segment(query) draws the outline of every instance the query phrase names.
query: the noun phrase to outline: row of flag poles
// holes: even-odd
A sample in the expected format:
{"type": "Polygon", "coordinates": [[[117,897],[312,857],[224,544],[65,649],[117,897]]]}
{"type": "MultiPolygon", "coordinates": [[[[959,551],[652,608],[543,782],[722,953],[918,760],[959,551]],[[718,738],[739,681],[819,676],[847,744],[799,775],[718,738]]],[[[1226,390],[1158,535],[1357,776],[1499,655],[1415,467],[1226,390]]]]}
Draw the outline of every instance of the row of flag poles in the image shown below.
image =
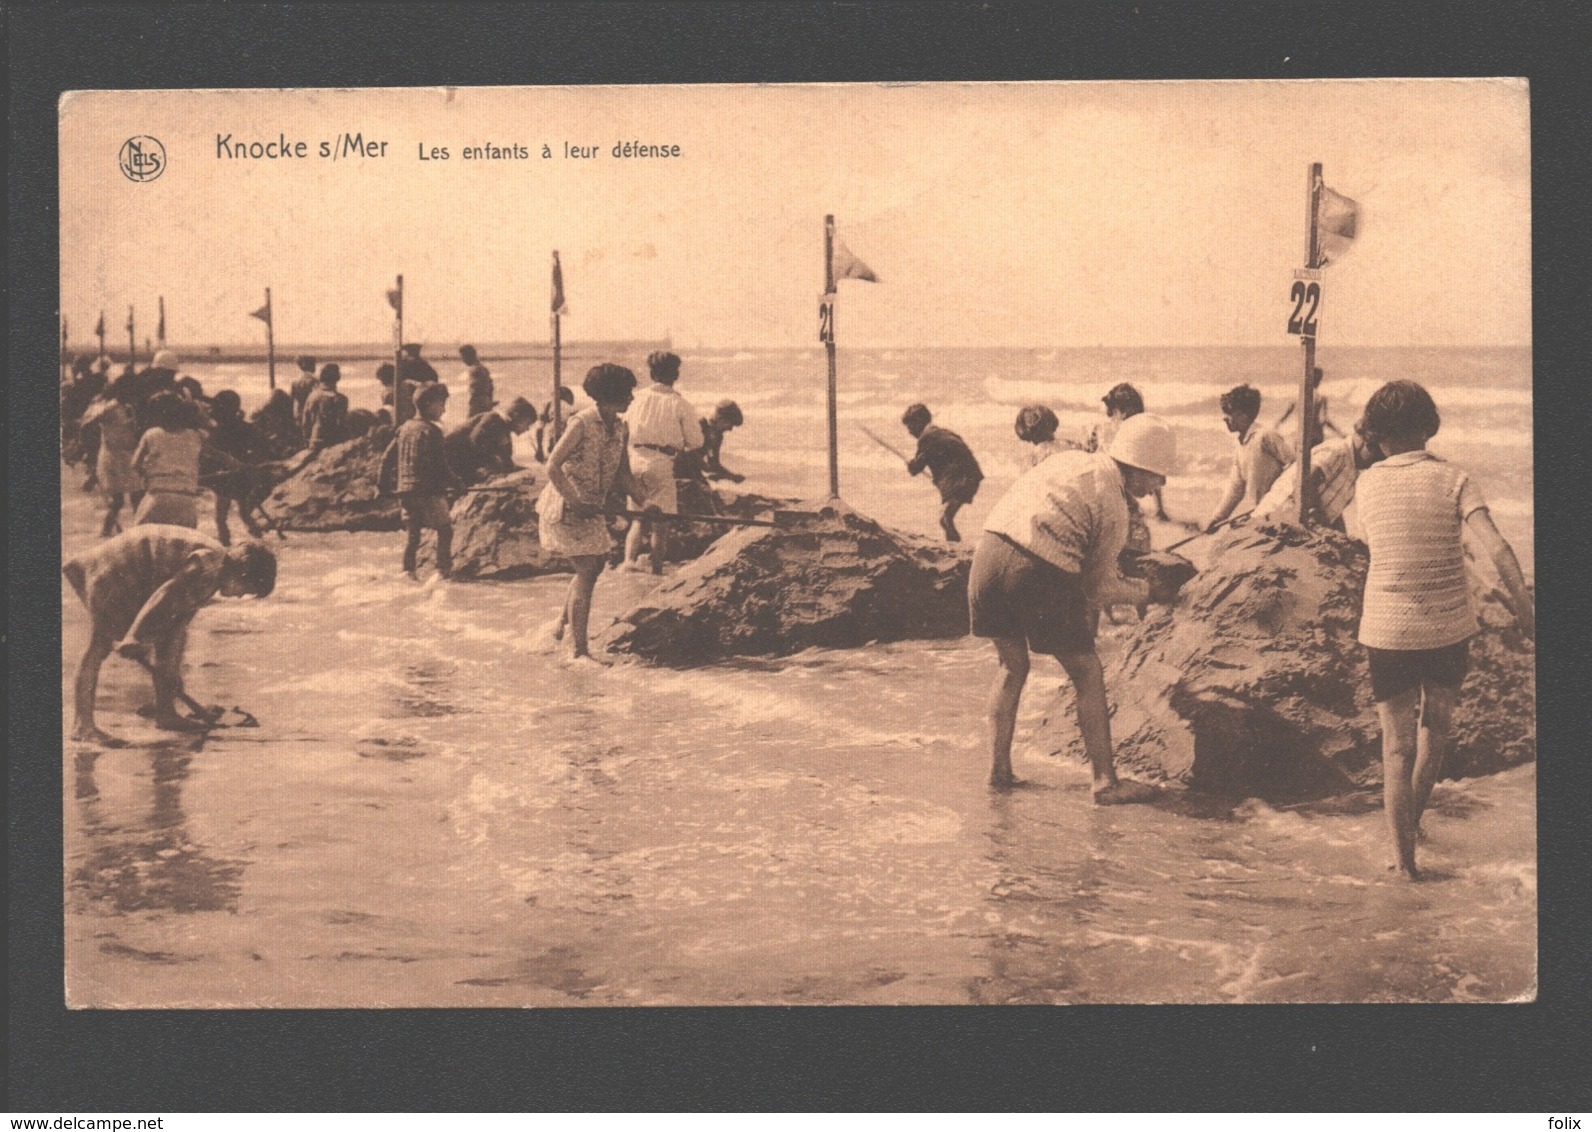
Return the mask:
{"type": "MultiPolygon", "coordinates": [[[[130,304],[126,324],[129,346],[129,365],[137,364],[135,308],[130,304]]],[[[164,299],[161,295],[158,299],[158,320],[153,349],[160,349],[166,347],[166,324],[164,299]]],[[[106,356],[106,334],[105,317],[103,309],[99,314],[94,331],[98,344],[98,356],[106,356]]],[[[69,322],[63,315],[61,322],[61,357],[63,366],[69,365],[69,322]]]]}

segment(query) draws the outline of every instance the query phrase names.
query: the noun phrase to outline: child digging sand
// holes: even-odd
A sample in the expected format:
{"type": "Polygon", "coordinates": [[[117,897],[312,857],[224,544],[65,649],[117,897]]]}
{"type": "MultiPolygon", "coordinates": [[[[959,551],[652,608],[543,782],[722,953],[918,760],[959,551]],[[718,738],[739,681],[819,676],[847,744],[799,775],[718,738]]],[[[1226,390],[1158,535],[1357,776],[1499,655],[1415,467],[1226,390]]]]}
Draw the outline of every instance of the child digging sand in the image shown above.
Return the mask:
{"type": "Polygon", "coordinates": [[[1370,677],[1382,732],[1385,810],[1396,853],[1395,867],[1411,880],[1421,879],[1414,854],[1421,818],[1442,769],[1456,696],[1468,669],[1468,642],[1479,626],[1471,604],[1462,538],[1467,529],[1498,571],[1510,610],[1525,636],[1534,635],[1534,603],[1512,549],[1496,529],[1479,490],[1464,472],[1424,449],[1439,428],[1440,418],[1429,392],[1413,381],[1394,381],[1377,390],[1368,401],[1356,431],[1386,457],[1359,475],[1355,500],[1370,552],[1359,638],[1369,652],[1370,677]]]}
{"type": "Polygon", "coordinates": [[[575,568],[563,609],[550,634],[555,641],[562,641],[567,628],[572,642],[572,659],[596,663],[589,650],[588,626],[594,587],[613,545],[602,508],[615,485],[636,498],[638,489],[628,463],[628,429],[621,416],[632,402],[637,381],[631,370],[610,362],[593,367],[583,380],[583,389],[596,405],[575,414],[550,455],[547,466],[549,482],[537,500],[540,544],[550,552],[571,558],[575,568]]]}

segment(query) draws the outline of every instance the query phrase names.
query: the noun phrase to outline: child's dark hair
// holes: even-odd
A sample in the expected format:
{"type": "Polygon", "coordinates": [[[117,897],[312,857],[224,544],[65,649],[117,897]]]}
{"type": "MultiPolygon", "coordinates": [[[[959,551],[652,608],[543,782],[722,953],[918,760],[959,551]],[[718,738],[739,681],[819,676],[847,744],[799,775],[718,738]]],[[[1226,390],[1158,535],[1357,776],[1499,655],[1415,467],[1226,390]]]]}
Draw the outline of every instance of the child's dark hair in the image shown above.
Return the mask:
{"type": "Polygon", "coordinates": [[[902,423],[910,429],[917,429],[925,427],[932,421],[932,415],[929,409],[923,403],[914,403],[905,410],[901,418],[902,423]]]}
{"type": "Polygon", "coordinates": [[[252,592],[262,598],[270,595],[274,589],[277,572],[277,560],[275,555],[265,544],[255,541],[246,541],[228,551],[228,557],[237,563],[240,576],[252,592]]]}
{"type": "Polygon", "coordinates": [[[661,380],[667,383],[672,382],[677,379],[682,361],[676,354],[666,351],[655,351],[648,356],[647,361],[649,372],[654,380],[661,380]]]}
{"type": "Polygon", "coordinates": [[[445,400],[448,394],[448,389],[446,385],[440,382],[427,382],[420,383],[420,387],[412,396],[417,409],[434,401],[445,400]]]}
{"type": "Polygon", "coordinates": [[[1253,418],[1258,416],[1261,404],[1261,393],[1249,384],[1241,384],[1221,395],[1220,407],[1223,412],[1253,418]]]}
{"type": "Polygon", "coordinates": [[[615,363],[602,363],[589,369],[582,383],[582,388],[594,401],[612,403],[620,401],[626,393],[633,391],[638,381],[631,370],[615,363]]]}
{"type": "Polygon", "coordinates": [[[1021,409],[1016,418],[1014,427],[1017,437],[1024,442],[1036,444],[1052,440],[1059,425],[1058,419],[1051,409],[1042,405],[1028,405],[1021,409]]]}
{"type": "Polygon", "coordinates": [[[1125,419],[1143,413],[1145,408],[1142,396],[1134,385],[1124,382],[1113,387],[1102,399],[1108,413],[1112,411],[1120,412],[1125,419]]]}
{"type": "Polygon", "coordinates": [[[150,398],[146,410],[147,418],[152,425],[170,431],[176,431],[192,426],[186,403],[176,392],[163,391],[150,398]]]}
{"type": "Polygon", "coordinates": [[[1440,429],[1440,415],[1428,391],[1416,381],[1398,380],[1383,385],[1369,398],[1356,428],[1364,439],[1375,441],[1396,437],[1429,440],[1440,429]]]}

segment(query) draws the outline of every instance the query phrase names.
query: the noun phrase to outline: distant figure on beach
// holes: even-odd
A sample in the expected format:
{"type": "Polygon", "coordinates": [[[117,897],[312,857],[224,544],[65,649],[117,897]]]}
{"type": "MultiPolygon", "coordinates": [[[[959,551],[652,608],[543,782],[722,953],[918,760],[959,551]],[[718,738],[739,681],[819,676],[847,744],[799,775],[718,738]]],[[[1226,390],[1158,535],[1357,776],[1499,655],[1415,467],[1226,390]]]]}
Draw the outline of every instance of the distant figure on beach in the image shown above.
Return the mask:
{"type": "Polygon", "coordinates": [[[437,423],[445,413],[449,389],[439,382],[422,386],[415,395],[416,416],[404,421],[384,456],[380,478],[400,498],[406,533],[402,572],[411,579],[417,579],[418,552],[425,528],[436,532],[436,573],[445,579],[452,573],[451,544],[453,530],[447,492],[464,488],[447,464],[444,435],[437,423]]]}
{"type": "Polygon", "coordinates": [[[952,431],[933,425],[931,411],[922,403],[914,403],[905,410],[901,419],[907,430],[918,442],[915,454],[907,463],[908,474],[916,476],[927,467],[933,483],[940,491],[942,506],[939,522],[948,542],[958,542],[962,539],[955,523],[955,516],[962,506],[970,504],[977,494],[983,475],[977,461],[963,439],[952,431]]]}
{"type": "Polygon", "coordinates": [[[133,471],[142,478],[143,493],[135,517],[135,525],[163,524],[194,528],[198,525],[197,505],[200,492],[200,461],[204,438],[196,406],[174,393],[165,391],[152,398],[147,409],[152,425],[140,438],[132,459],[133,471]]]}
{"type": "Polygon", "coordinates": [[[1157,793],[1149,785],[1116,777],[1103,670],[1095,648],[1096,619],[1090,607],[1173,602],[1176,588],[1121,576],[1118,558],[1128,538],[1127,496],[1150,495],[1174,464],[1176,441],[1171,427],[1159,418],[1142,413],[1122,424],[1106,453],[1060,452],[1023,474],[990,512],[974,556],[968,587],[972,634],[994,640],[1000,669],[989,702],[992,760],[990,785],[1003,790],[1017,784],[1011,766],[1011,749],[1020,700],[1030,667],[1030,650],[1055,656],[1074,686],[1081,734],[1092,769],[1094,801],[1098,804],[1141,802],[1157,793]]]}
{"type": "Polygon", "coordinates": [[[305,406],[319,384],[316,373],[318,362],[314,356],[302,355],[296,358],[296,365],[299,372],[291,383],[289,390],[292,402],[292,414],[294,423],[304,434],[303,419],[305,406]]]}
{"type": "MultiPolygon", "coordinates": [[[[683,453],[703,446],[704,439],[697,412],[675,388],[681,365],[678,355],[660,350],[647,357],[652,383],[635,395],[626,418],[630,436],[629,464],[638,493],[632,495],[638,510],[655,509],[668,514],[679,513],[674,460],[683,453]]],[[[666,524],[637,520],[626,536],[625,564],[635,566],[644,543],[648,546],[651,573],[660,574],[669,553],[669,536],[666,524]]]]}
{"type": "Polygon", "coordinates": [[[209,486],[213,498],[217,537],[222,545],[231,545],[229,518],[233,504],[237,504],[239,515],[251,537],[261,537],[261,529],[253,515],[275,484],[269,470],[260,466],[269,456],[266,440],[257,428],[244,418],[239,395],[234,390],[220,390],[212,399],[213,426],[201,456],[201,482],[209,486]]]}
{"type": "Polygon", "coordinates": [[[603,515],[605,501],[616,488],[635,498],[641,490],[629,468],[629,431],[621,416],[632,404],[637,379],[631,370],[610,362],[593,367],[583,380],[583,389],[596,405],[573,415],[546,464],[549,481],[537,500],[540,543],[550,552],[571,558],[575,569],[562,612],[547,630],[554,641],[562,641],[567,630],[572,642],[572,660],[590,660],[588,629],[593,591],[613,541],[603,515]]]}
{"type": "Polygon", "coordinates": [[[303,447],[301,431],[294,418],[293,404],[289,393],[281,388],[271,392],[265,403],[255,410],[249,420],[265,439],[270,458],[279,460],[291,457],[303,447]]]}
{"type": "Polygon", "coordinates": [[[138,420],[140,431],[146,430],[155,423],[149,409],[153,400],[162,393],[179,394],[177,371],[180,361],[175,352],[168,349],[160,349],[153,355],[150,366],[134,375],[133,380],[136,393],[133,407],[138,420]]]}
{"type": "Polygon", "coordinates": [[[463,424],[446,432],[445,449],[450,467],[457,478],[466,485],[474,485],[493,476],[515,471],[520,467],[514,461],[514,437],[526,432],[537,419],[536,409],[528,400],[519,396],[505,410],[494,408],[473,415],[463,424]]]}
{"type": "Polygon", "coordinates": [[[102,393],[106,385],[104,373],[95,369],[92,359],[83,356],[74,362],[71,377],[60,389],[60,431],[62,456],[70,467],[85,462],[92,474],[94,453],[89,453],[82,427],[82,418],[96,398],[102,393]]]}
{"type": "Polygon", "coordinates": [[[407,381],[419,384],[431,384],[440,381],[438,373],[427,360],[421,356],[422,344],[411,342],[402,345],[400,358],[397,364],[397,376],[400,381],[407,381]]]}
{"type": "Polygon", "coordinates": [[[735,400],[724,400],[717,404],[712,415],[699,421],[704,443],[701,447],[682,453],[676,460],[675,472],[677,479],[726,480],[733,483],[742,483],[746,477],[728,470],[722,463],[722,446],[727,433],[745,422],[742,412],[735,400]]]}
{"type": "Polygon", "coordinates": [[[1420,822],[1446,755],[1454,702],[1468,670],[1468,643],[1478,627],[1466,573],[1463,534],[1468,531],[1497,568],[1507,604],[1523,635],[1534,636],[1534,601],[1511,547],[1498,532],[1479,489],[1465,472],[1424,450],[1441,425],[1438,411],[1427,390],[1413,381],[1394,381],[1378,389],[1368,401],[1356,431],[1383,453],[1385,458],[1359,475],[1357,505],[1370,553],[1358,639],[1368,650],[1371,685],[1382,731],[1385,808],[1398,868],[1409,879],[1421,879],[1414,854],[1420,822]]]}
{"type": "Polygon", "coordinates": [[[303,406],[301,427],[310,453],[315,454],[346,439],[346,425],[348,413],[348,398],[336,390],[340,380],[340,367],[335,363],[327,363],[321,370],[317,386],[303,406]]]}
{"type": "MultiPolygon", "coordinates": [[[[1341,531],[1345,530],[1343,512],[1353,500],[1359,474],[1382,458],[1380,450],[1365,438],[1357,426],[1352,436],[1318,442],[1311,450],[1310,482],[1313,486],[1312,522],[1341,531]]],[[[1299,518],[1299,462],[1295,461],[1284,470],[1267,493],[1251,512],[1252,519],[1278,519],[1297,522],[1299,518]]]]}
{"type": "Polygon", "coordinates": [[[133,406],[136,392],[132,379],[124,375],[109,385],[103,397],[90,406],[83,418],[84,428],[94,428],[98,438],[94,481],[107,500],[107,508],[101,527],[101,538],[120,532],[119,516],[122,506],[129,501],[135,508],[141,500],[143,488],[141,478],[134,472],[132,460],[141,436],[133,406]]]}
{"type": "MultiPolygon", "coordinates": [[[[1122,422],[1145,411],[1142,395],[1131,383],[1122,382],[1112,387],[1101,399],[1107,416],[1092,426],[1084,446],[1088,452],[1109,452],[1110,443],[1122,422]]],[[[1158,488],[1154,494],[1156,518],[1160,521],[1171,521],[1164,505],[1162,490],[1158,488]]],[[[1136,517],[1140,513],[1137,501],[1130,498],[1130,508],[1136,517]]]]}
{"type": "Polygon", "coordinates": [[[1202,529],[1208,533],[1222,525],[1240,503],[1247,503],[1246,512],[1260,502],[1286,466],[1295,459],[1293,449],[1279,433],[1258,423],[1261,393],[1245,383],[1221,395],[1220,406],[1227,430],[1237,435],[1238,445],[1227,490],[1217,507],[1202,529]]]}
{"type": "Polygon", "coordinates": [[[116,747],[126,743],[97,728],[95,716],[98,676],[103,663],[113,650],[150,668],[155,688],[154,723],[165,730],[202,731],[207,723],[178,713],[175,701],[184,694],[182,667],[188,627],[194,615],[215,596],[269,595],[274,589],[277,563],[270,549],[253,542],[229,550],[198,531],[158,523],[134,528],[65,563],[62,571],[92,618],[92,631],[75,677],[73,739],[116,747]]]}
{"type": "Polygon", "coordinates": [[[466,368],[460,376],[468,392],[467,418],[473,418],[492,409],[496,402],[494,395],[494,384],[489,369],[480,362],[474,345],[464,345],[459,348],[459,355],[466,368]]]}
{"type": "MultiPolygon", "coordinates": [[[[1330,429],[1334,435],[1341,438],[1345,435],[1330,419],[1327,396],[1319,391],[1323,377],[1323,370],[1319,367],[1313,367],[1311,375],[1312,403],[1314,420],[1309,444],[1312,449],[1325,440],[1325,430],[1330,429]]],[[[1274,426],[1279,433],[1298,408],[1298,402],[1290,402],[1274,426]]]]}
{"type": "Polygon", "coordinates": [[[1031,468],[1057,452],[1076,449],[1077,445],[1057,440],[1055,435],[1060,423],[1052,409],[1042,405],[1035,404],[1025,406],[1020,410],[1014,423],[1014,431],[1019,440],[1031,447],[1025,455],[1024,469],[1031,468]]]}
{"type": "MultiPolygon", "coordinates": [[[[550,398],[544,405],[539,415],[534,434],[535,452],[535,460],[539,463],[544,463],[558,437],[553,434],[553,402],[550,398]]],[[[572,390],[566,386],[559,387],[558,399],[562,405],[573,406],[574,398],[572,390]]],[[[563,424],[567,425],[570,413],[566,410],[562,412],[563,424]]]]}

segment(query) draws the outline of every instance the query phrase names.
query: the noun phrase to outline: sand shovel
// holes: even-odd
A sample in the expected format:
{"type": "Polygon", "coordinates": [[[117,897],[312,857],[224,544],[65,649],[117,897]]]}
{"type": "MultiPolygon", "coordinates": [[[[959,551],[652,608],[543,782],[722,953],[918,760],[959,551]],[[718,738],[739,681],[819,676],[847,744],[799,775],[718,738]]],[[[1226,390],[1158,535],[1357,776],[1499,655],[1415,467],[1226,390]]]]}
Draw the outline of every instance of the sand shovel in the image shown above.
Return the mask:
{"type": "MultiPolygon", "coordinates": [[[[219,722],[228,709],[218,706],[213,709],[202,704],[183,691],[178,691],[177,697],[207,728],[224,726],[245,727],[259,727],[259,721],[251,714],[237,705],[230,709],[241,717],[237,724],[225,725],[219,722]]],[[[153,666],[147,658],[141,655],[135,655],[130,657],[153,676],[154,672],[153,666]]]]}

